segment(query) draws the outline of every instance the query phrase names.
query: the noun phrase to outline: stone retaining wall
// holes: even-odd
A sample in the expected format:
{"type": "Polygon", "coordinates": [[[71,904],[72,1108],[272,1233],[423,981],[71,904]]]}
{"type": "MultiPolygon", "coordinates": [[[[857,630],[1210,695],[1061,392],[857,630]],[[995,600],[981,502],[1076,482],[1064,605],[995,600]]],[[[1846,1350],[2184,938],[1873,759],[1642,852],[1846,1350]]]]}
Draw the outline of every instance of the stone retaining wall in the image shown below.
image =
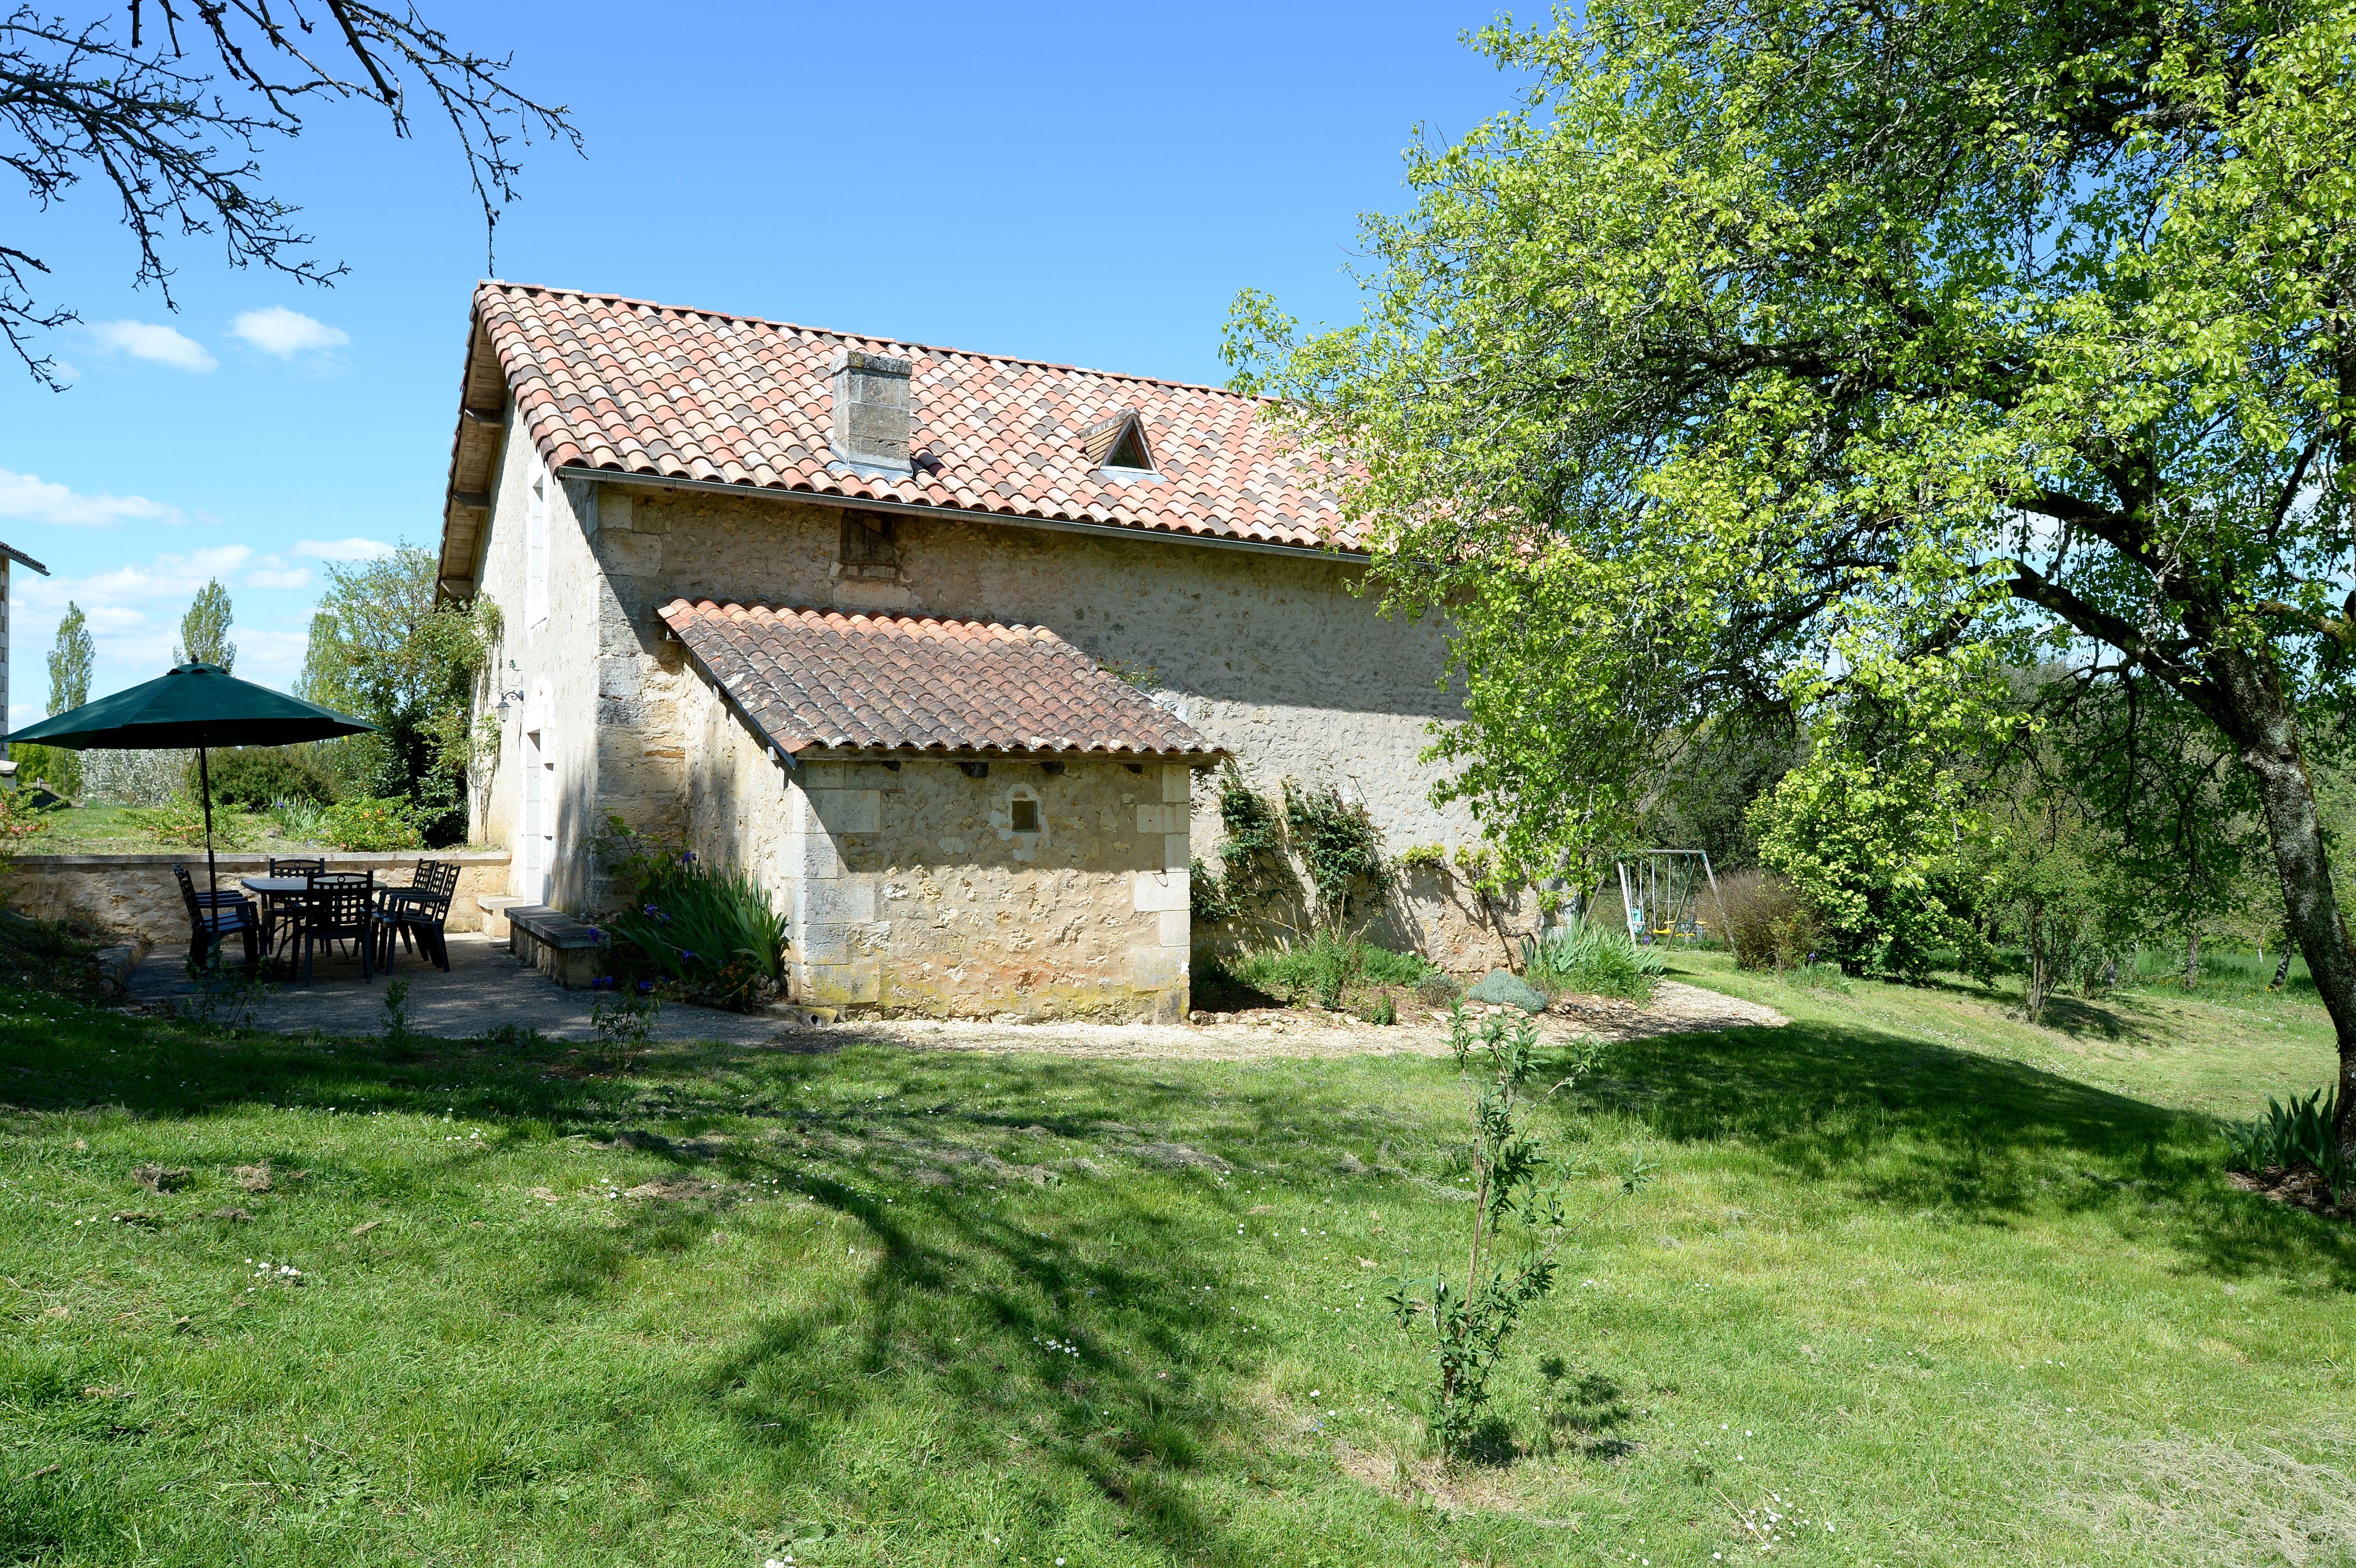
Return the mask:
{"type": "MultiPolygon", "coordinates": [[[[205,857],[201,850],[191,853],[27,855],[7,863],[5,892],[9,907],[41,920],[77,916],[111,930],[141,936],[160,947],[185,944],[189,936],[188,921],[172,869],[176,862],[186,866],[201,891],[206,881],[205,857]]],[[[501,849],[323,854],[330,871],[374,871],[380,885],[407,884],[419,859],[455,860],[463,868],[447,923],[451,931],[482,930],[485,913],[477,898],[506,892],[509,854],[501,849]]],[[[221,887],[233,888],[240,878],[266,874],[269,856],[243,851],[216,857],[221,887]]]]}

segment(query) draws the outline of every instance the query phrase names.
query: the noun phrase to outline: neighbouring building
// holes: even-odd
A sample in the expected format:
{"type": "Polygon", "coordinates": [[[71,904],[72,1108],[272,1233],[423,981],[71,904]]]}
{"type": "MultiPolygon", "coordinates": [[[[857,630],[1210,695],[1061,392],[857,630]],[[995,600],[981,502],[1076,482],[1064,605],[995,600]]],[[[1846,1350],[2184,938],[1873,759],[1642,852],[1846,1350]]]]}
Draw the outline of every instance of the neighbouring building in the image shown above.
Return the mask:
{"type": "MultiPolygon", "coordinates": [[[[1470,823],[1430,804],[1429,726],[1453,714],[1438,626],[1385,616],[1356,591],[1365,564],[1331,497],[1308,485],[1249,400],[1221,389],[867,337],[596,294],[488,283],[475,293],[440,551],[442,592],[496,602],[504,625],[487,701],[502,711],[498,757],[474,794],[475,837],[513,850],[516,894],[582,913],[607,897],[587,840],[613,816],[759,876],[791,915],[795,994],[811,1004],[954,1014],[1177,1019],[1188,1006],[1190,864],[1219,834],[1212,772],[1231,758],[1258,787],[1329,783],[1366,805],[1392,849],[1466,842],[1470,823]]],[[[1493,964],[1511,934],[1462,882],[1426,864],[1394,898],[1388,932],[1458,968],[1493,964]]]]}
{"type": "Polygon", "coordinates": [[[10,689],[10,648],[13,620],[9,576],[12,563],[22,565],[46,576],[50,573],[46,566],[12,546],[0,542],[0,760],[8,756],[5,737],[10,689]]]}

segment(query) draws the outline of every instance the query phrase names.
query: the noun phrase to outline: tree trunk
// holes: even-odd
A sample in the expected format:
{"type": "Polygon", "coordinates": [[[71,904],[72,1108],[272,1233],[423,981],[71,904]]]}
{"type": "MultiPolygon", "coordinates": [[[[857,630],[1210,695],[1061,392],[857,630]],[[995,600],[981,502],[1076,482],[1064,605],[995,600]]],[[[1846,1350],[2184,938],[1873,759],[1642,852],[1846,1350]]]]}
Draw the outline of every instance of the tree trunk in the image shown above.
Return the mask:
{"type": "Polygon", "coordinates": [[[2200,930],[2196,922],[2188,921],[2183,983],[2186,989],[2190,990],[2196,987],[2199,969],[2200,930]]]}
{"type": "Polygon", "coordinates": [[[2024,1010],[2028,1022],[2040,1023],[2051,986],[2051,978],[2046,961],[2040,911],[2033,901],[2029,907],[2024,933],[2025,982],[2024,1010]]]}
{"type": "Polygon", "coordinates": [[[2236,746],[2257,787],[2286,900],[2289,944],[2305,955],[2319,994],[2334,1023],[2339,1051],[2337,1135],[2343,1148],[2356,1148],[2356,960],[2337,901],[2311,784],[2299,742],[2297,725],[2276,679],[2244,653],[2222,653],[2211,657],[2219,707],[2211,713],[2236,746]]]}

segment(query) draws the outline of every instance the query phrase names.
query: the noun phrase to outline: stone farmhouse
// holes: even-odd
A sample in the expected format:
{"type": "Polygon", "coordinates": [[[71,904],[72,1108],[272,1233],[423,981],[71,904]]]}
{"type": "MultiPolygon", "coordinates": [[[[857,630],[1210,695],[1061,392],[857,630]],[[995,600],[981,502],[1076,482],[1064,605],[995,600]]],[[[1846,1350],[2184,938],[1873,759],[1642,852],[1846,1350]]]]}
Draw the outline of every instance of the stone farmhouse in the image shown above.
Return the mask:
{"type": "MultiPolygon", "coordinates": [[[[684,839],[706,859],[751,870],[791,913],[793,994],[807,1004],[933,1014],[1178,1019],[1189,1006],[1189,863],[1218,837],[1214,771],[1231,758],[1257,786],[1327,782],[1366,805],[1391,849],[1467,842],[1471,825],[1429,803],[1428,726],[1453,712],[1437,627],[1383,616],[1355,590],[1365,565],[1330,496],[1309,487],[1248,400],[1224,390],[542,287],[486,283],[475,293],[438,564],[444,594],[497,603],[504,637],[482,702],[500,715],[498,757],[474,792],[474,837],[513,850],[514,894],[574,913],[601,908],[605,892],[588,842],[610,816],[684,839]]],[[[1448,873],[1427,867],[1397,891],[1388,934],[1458,968],[1495,963],[1506,933],[1448,873]]]]}

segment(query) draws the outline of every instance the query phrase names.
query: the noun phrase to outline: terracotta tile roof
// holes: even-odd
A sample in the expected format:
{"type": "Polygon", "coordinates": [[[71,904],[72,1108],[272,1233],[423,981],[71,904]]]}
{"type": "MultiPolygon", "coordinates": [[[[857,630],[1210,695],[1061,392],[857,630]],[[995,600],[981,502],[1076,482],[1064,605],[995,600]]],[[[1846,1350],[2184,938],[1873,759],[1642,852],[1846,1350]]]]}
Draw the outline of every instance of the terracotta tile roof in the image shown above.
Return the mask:
{"type": "MultiPolygon", "coordinates": [[[[1315,487],[1257,416],[1258,401],[1221,389],[882,339],[569,291],[486,282],[476,292],[477,344],[496,356],[523,428],[552,467],[575,464],[605,471],[1291,546],[1355,548],[1332,496],[1315,487]],[[844,346],[912,359],[912,476],[875,479],[830,466],[830,358],[844,346]],[[1109,480],[1081,443],[1086,432],[1134,410],[1159,477],[1109,480]]],[[[455,459],[452,494],[471,489],[455,459]]]]}
{"type": "Polygon", "coordinates": [[[1223,755],[1220,749],[1135,688],[1099,668],[1093,657],[1043,627],[789,608],[781,610],[679,599],[659,612],[701,667],[774,742],[791,754],[811,746],[855,750],[1044,751],[1186,755],[1223,755]]]}

